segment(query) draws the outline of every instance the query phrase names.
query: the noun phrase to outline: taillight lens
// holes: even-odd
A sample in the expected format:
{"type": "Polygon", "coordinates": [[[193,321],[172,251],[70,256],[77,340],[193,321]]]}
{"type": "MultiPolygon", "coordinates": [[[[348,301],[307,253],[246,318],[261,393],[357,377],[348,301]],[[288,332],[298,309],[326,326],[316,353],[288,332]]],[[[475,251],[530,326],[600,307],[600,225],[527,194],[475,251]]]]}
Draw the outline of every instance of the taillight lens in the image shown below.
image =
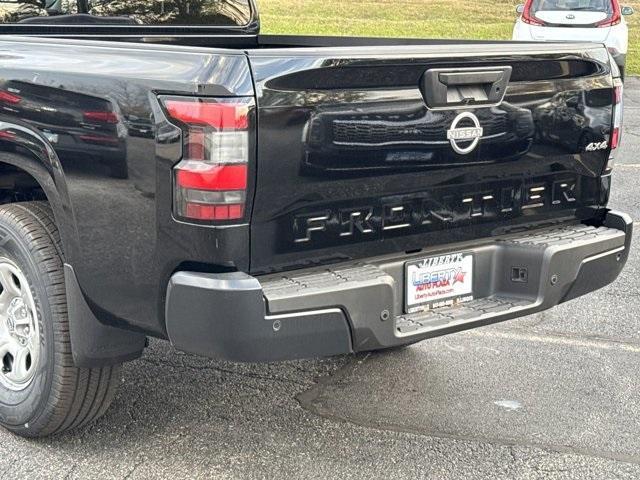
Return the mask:
{"type": "Polygon", "coordinates": [[[239,220],[244,218],[247,196],[251,114],[254,103],[252,98],[215,98],[165,97],[162,102],[170,118],[179,121],[184,130],[184,151],[182,161],[174,167],[174,209],[177,217],[185,219],[209,222],[239,220]]]}
{"type": "Polygon", "coordinates": [[[249,104],[238,103],[235,99],[229,103],[222,99],[213,100],[192,98],[187,100],[183,99],[166,100],[165,105],[167,110],[172,117],[192,126],[199,125],[212,127],[222,130],[246,130],[248,127],[248,116],[249,104]]]}
{"type": "Polygon", "coordinates": [[[613,112],[613,123],[609,142],[611,151],[610,158],[607,166],[607,170],[612,170],[614,163],[614,152],[620,145],[622,137],[623,115],[623,107],[624,103],[623,98],[624,90],[622,81],[619,78],[614,80],[613,101],[614,101],[613,112]]]}
{"type": "Polygon", "coordinates": [[[611,148],[612,150],[617,149],[620,143],[621,138],[620,129],[619,127],[615,127],[612,132],[611,137],[611,148]]]}
{"type": "Polygon", "coordinates": [[[611,16],[610,16],[605,19],[601,21],[596,23],[595,26],[600,28],[609,27],[617,25],[622,22],[621,8],[620,4],[618,0],[611,0],[611,6],[612,12],[611,16]]]}
{"type": "Polygon", "coordinates": [[[621,79],[615,79],[614,84],[614,117],[613,128],[610,143],[611,149],[614,150],[620,146],[623,121],[623,84],[621,79]]]}
{"type": "Polygon", "coordinates": [[[534,13],[532,10],[533,4],[533,0],[527,0],[524,5],[522,16],[522,20],[523,22],[531,25],[542,26],[546,25],[546,23],[540,19],[536,18],[534,13]]]}
{"type": "Polygon", "coordinates": [[[614,103],[615,105],[619,105],[623,103],[623,84],[621,79],[618,79],[614,80],[614,103]]]}

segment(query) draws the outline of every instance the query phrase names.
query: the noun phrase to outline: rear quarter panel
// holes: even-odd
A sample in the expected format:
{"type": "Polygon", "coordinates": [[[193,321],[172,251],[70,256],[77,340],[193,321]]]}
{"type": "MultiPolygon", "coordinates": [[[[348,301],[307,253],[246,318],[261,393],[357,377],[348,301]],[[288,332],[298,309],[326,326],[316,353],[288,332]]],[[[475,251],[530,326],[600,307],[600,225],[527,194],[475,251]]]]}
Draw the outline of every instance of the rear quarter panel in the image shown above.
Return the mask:
{"type": "Polygon", "coordinates": [[[81,287],[95,314],[106,323],[136,327],[160,336],[164,335],[163,309],[167,278],[183,262],[219,264],[221,268],[248,268],[248,228],[244,226],[222,231],[181,224],[172,219],[171,167],[180,159],[182,143],[179,129],[167,122],[156,100],[157,93],[193,95],[253,95],[253,90],[246,56],[232,52],[189,48],[44,39],[0,39],[0,91],[21,99],[0,95],[0,160],[30,170],[48,193],[62,232],[66,261],[74,267],[81,287]],[[100,121],[106,111],[112,112],[107,129],[100,121]]]}

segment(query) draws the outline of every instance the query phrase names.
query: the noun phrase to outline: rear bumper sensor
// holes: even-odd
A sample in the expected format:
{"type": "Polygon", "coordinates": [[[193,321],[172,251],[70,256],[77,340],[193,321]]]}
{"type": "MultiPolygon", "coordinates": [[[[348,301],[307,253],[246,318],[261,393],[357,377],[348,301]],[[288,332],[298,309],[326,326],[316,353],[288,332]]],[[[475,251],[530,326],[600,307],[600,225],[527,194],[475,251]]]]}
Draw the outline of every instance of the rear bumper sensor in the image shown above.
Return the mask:
{"type": "Polygon", "coordinates": [[[179,272],[172,277],[167,293],[166,318],[169,338],[177,349],[210,357],[238,361],[270,361],[332,355],[393,347],[441,335],[511,319],[544,310],[607,285],[618,276],[627,260],[632,233],[632,222],[627,215],[609,212],[601,227],[572,223],[505,234],[482,242],[456,245],[416,254],[378,258],[366,262],[305,270],[256,278],[242,273],[214,274],[179,272]],[[461,251],[473,255],[473,299],[445,307],[414,311],[406,307],[406,265],[419,259],[461,251]]]}

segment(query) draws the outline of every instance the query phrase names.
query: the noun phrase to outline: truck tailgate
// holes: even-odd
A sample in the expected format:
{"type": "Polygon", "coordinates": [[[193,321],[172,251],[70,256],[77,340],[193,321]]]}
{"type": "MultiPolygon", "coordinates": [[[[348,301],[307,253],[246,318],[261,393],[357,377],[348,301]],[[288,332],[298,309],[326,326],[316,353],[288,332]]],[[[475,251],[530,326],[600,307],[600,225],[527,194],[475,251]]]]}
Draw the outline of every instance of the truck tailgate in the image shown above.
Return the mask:
{"type": "Polygon", "coordinates": [[[251,271],[262,273],[349,260],[490,236],[494,233],[520,224],[566,218],[587,218],[603,203],[601,183],[610,153],[608,146],[612,126],[613,84],[605,48],[590,44],[524,44],[496,43],[359,47],[285,48],[250,50],[248,54],[255,79],[258,111],[257,176],[252,218],[251,271]]]}

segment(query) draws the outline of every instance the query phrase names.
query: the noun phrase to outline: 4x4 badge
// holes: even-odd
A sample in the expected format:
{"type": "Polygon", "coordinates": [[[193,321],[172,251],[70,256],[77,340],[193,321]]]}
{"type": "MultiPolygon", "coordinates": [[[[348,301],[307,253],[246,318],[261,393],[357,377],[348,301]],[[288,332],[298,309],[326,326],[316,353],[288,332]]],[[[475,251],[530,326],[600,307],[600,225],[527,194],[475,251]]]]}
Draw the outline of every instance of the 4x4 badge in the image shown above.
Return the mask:
{"type": "Polygon", "coordinates": [[[608,148],[608,144],[607,140],[602,142],[594,142],[587,145],[585,149],[586,152],[592,152],[601,150],[605,150],[608,148]]]}
{"type": "Polygon", "coordinates": [[[458,154],[464,155],[473,151],[477,146],[481,137],[483,136],[484,131],[479,122],[478,118],[472,112],[463,112],[456,117],[447,133],[447,138],[450,142],[452,147],[458,154]],[[473,127],[458,128],[458,124],[465,119],[469,120],[473,123],[473,127]],[[469,145],[465,147],[461,147],[458,142],[465,143],[471,141],[469,145]]]}

